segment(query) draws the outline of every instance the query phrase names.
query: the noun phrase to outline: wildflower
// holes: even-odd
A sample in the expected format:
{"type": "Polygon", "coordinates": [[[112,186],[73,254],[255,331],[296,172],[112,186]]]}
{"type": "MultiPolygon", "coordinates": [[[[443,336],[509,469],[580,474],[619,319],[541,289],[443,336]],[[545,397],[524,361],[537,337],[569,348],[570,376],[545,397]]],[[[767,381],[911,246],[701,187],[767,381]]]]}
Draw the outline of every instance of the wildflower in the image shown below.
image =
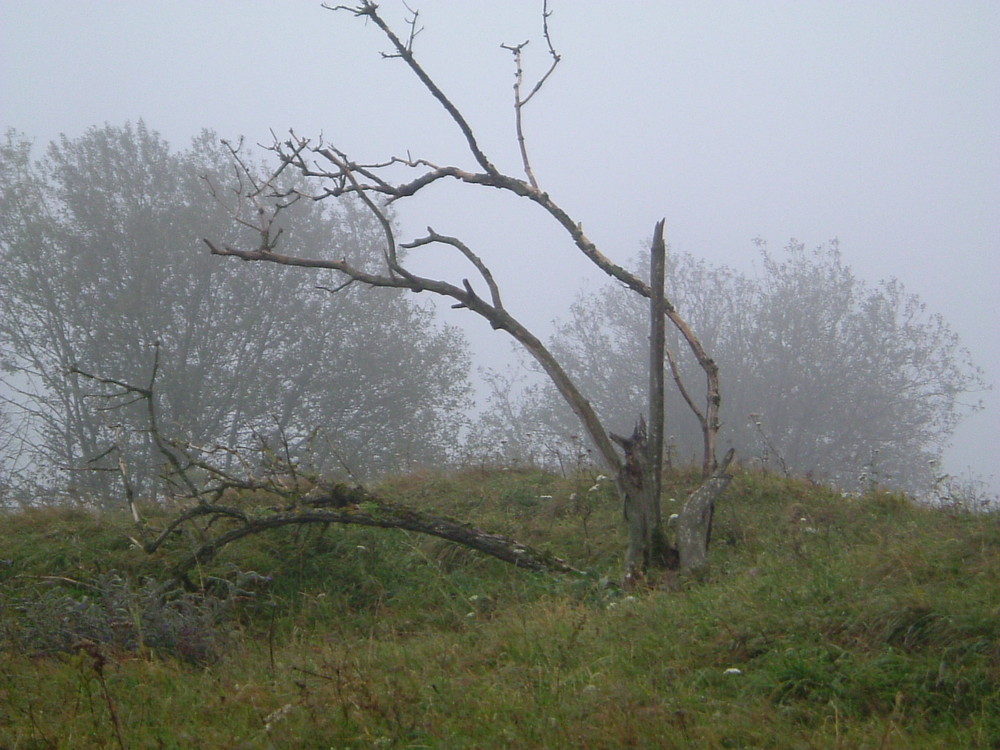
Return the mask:
{"type": "Polygon", "coordinates": [[[539,499],[545,500],[548,499],[553,499],[553,496],[551,495],[543,495],[539,496],[539,499]]]}
{"type": "Polygon", "coordinates": [[[679,514],[675,513],[673,513],[668,517],[667,521],[668,525],[671,525],[675,523],[679,518],[679,514]]]}
{"type": "Polygon", "coordinates": [[[357,551],[366,552],[368,551],[368,548],[364,545],[356,545],[356,549],[357,551]]]}
{"type": "Polygon", "coordinates": [[[574,492],[570,494],[569,499],[571,501],[575,501],[577,498],[577,494],[578,493],[574,492]]]}
{"type": "Polygon", "coordinates": [[[470,611],[466,614],[466,618],[473,618],[477,615],[475,611],[470,611]]]}
{"type": "Polygon", "coordinates": [[[595,481],[597,482],[601,482],[607,480],[606,476],[602,474],[601,474],[597,476],[595,481]]]}
{"type": "Polygon", "coordinates": [[[727,675],[739,675],[743,673],[741,669],[733,667],[725,669],[724,674],[727,675]]]}
{"type": "Polygon", "coordinates": [[[600,488],[599,484],[595,484],[587,490],[589,491],[587,492],[594,492],[600,489],[600,488]]]}

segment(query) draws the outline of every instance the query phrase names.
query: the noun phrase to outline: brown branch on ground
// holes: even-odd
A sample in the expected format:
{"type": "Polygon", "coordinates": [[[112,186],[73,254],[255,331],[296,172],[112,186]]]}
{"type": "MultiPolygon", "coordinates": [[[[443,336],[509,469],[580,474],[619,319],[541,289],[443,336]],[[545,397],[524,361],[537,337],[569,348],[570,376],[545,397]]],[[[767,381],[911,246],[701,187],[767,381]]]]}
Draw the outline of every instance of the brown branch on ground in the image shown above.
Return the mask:
{"type": "Polygon", "coordinates": [[[336,485],[319,491],[307,493],[299,502],[295,510],[270,509],[253,513],[234,513],[234,509],[220,506],[197,505],[178,517],[164,535],[168,534],[180,524],[198,517],[229,517],[237,524],[207,541],[173,568],[174,575],[191,586],[188,574],[195,567],[207,563],[228,545],[240,539],[283,526],[338,523],[389,529],[397,528],[438,537],[471,548],[530,571],[583,574],[580,570],[550,553],[536,549],[503,535],[490,533],[454,519],[430,514],[385,500],[360,488],[336,485]]]}

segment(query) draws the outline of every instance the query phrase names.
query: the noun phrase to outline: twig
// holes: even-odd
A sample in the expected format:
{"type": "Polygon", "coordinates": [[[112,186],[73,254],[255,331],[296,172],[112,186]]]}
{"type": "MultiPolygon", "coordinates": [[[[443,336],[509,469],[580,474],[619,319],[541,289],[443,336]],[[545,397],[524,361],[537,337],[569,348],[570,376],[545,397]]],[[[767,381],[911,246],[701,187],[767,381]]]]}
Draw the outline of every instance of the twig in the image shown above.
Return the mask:
{"type": "Polygon", "coordinates": [[[543,32],[552,61],[548,69],[535,84],[527,96],[522,98],[521,91],[524,75],[522,63],[522,51],[528,45],[528,41],[515,45],[502,44],[501,48],[511,52],[515,61],[514,106],[516,134],[524,171],[530,185],[537,189],[538,185],[528,156],[523,126],[523,108],[543,86],[554,71],[561,59],[560,55],[556,52],[552,43],[547,19],[551,16],[547,1],[543,5],[543,32]]]}

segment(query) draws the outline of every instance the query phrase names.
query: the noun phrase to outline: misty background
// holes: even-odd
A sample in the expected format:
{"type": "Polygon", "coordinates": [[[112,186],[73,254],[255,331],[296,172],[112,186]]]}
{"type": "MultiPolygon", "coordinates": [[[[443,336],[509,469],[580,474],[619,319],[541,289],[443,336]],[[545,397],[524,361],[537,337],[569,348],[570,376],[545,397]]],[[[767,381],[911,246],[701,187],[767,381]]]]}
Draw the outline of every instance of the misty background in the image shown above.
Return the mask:
{"type": "MultiPolygon", "coordinates": [[[[951,324],[990,384],[999,381],[1000,234],[1000,6],[993,2],[888,2],[634,3],[553,2],[550,31],[563,63],[525,113],[530,152],[540,184],[585,225],[588,234],[617,262],[628,264],[645,245],[656,220],[665,216],[671,249],[746,271],[758,261],[755,237],[778,249],[794,238],[811,248],[837,238],[845,263],[871,283],[894,276],[951,324]]],[[[305,137],[322,133],[360,160],[408,153],[439,163],[468,163],[461,135],[401,62],[379,58],[385,44],[376,30],[308,0],[282,3],[240,2],[141,4],[82,2],[19,3],[0,0],[0,124],[34,137],[37,151],[63,133],[74,139],[94,125],[144,121],[179,149],[207,126],[225,137],[266,144],[291,128],[305,137]]],[[[512,58],[499,45],[533,40],[526,49],[527,78],[534,79],[547,65],[539,2],[476,3],[430,0],[417,4],[423,29],[415,45],[419,60],[470,119],[487,151],[509,172],[519,172],[511,104],[512,58]]],[[[430,200],[422,195],[400,214],[403,240],[422,234],[426,225],[461,238],[490,256],[510,309],[544,337],[566,313],[581,284],[601,278],[533,207],[445,187],[430,200]]],[[[994,477],[1000,433],[1000,393],[975,394],[986,406],[959,426],[945,460],[947,471],[994,477]]],[[[509,342],[466,314],[447,312],[441,319],[464,327],[481,364],[499,368],[514,360],[509,342]]],[[[462,278],[450,255],[427,253],[423,269],[462,278]]],[[[403,28],[404,7],[388,1],[382,8],[403,28]]]]}

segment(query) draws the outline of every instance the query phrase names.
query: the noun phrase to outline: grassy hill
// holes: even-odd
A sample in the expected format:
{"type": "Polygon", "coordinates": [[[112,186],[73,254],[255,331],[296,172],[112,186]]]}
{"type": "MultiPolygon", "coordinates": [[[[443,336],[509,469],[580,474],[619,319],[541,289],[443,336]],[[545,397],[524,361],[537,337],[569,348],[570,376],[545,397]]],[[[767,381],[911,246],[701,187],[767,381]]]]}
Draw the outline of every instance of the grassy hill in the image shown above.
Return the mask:
{"type": "MultiPolygon", "coordinates": [[[[166,552],[153,557],[131,547],[127,517],[51,508],[0,517],[0,748],[949,748],[1000,748],[1000,517],[922,508],[892,493],[853,498],[805,482],[749,472],[738,474],[716,511],[710,573],[697,582],[665,577],[648,590],[624,593],[609,583],[620,575],[624,530],[613,488],[590,473],[566,479],[534,471],[470,471],[454,474],[417,474],[391,479],[377,489],[386,497],[451,515],[552,551],[593,574],[585,576],[531,574],[450,544],[404,532],[338,527],[282,530],[234,545],[198,575],[213,595],[199,598],[170,587],[164,572],[169,561],[192,547],[194,532],[179,534],[166,552]]],[[[665,497],[684,498],[695,478],[682,474],[668,478],[665,497]]]]}

